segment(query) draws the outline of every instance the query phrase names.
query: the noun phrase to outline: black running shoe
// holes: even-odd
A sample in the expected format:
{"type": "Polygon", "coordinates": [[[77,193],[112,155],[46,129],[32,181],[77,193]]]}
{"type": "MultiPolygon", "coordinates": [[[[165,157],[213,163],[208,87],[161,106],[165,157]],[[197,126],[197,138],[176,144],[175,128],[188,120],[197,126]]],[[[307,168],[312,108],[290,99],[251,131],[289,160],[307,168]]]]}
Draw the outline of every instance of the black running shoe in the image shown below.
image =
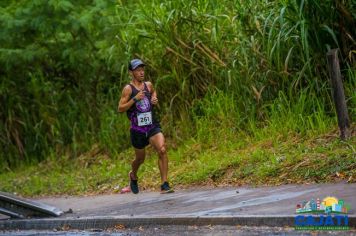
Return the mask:
{"type": "Polygon", "coordinates": [[[161,186],[161,193],[163,194],[168,193],[172,193],[175,191],[170,187],[168,182],[164,182],[161,186]]]}
{"type": "Polygon", "coordinates": [[[130,184],[130,186],[132,193],[137,194],[139,191],[138,185],[137,181],[138,183],[137,178],[135,181],[132,177],[132,172],[129,172],[130,184]]]}

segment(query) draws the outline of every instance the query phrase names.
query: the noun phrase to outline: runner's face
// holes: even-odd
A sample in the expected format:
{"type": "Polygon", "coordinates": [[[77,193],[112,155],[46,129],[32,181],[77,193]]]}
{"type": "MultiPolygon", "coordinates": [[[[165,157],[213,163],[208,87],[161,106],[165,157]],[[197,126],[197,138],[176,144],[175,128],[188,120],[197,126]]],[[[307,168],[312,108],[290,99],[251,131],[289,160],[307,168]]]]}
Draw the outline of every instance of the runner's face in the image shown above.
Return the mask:
{"type": "Polygon", "coordinates": [[[145,74],[144,68],[145,67],[141,66],[139,67],[132,71],[132,72],[134,79],[138,80],[139,81],[143,81],[144,79],[144,72],[145,74]]]}

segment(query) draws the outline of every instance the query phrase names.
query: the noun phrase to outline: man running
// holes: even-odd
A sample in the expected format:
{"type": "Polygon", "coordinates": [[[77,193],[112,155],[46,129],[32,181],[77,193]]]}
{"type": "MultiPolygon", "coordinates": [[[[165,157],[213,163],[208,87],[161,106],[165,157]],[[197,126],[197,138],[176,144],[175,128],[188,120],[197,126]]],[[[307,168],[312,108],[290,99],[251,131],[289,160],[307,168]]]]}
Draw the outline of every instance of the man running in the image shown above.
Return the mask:
{"type": "Polygon", "coordinates": [[[131,122],[130,134],[131,138],[131,142],[135,151],[135,159],[132,163],[132,169],[129,173],[131,191],[135,194],[139,192],[137,173],[140,166],[145,161],[145,147],[149,144],[151,144],[157,152],[159,157],[158,162],[162,182],[161,189],[161,193],[169,193],[174,192],[167,181],[168,165],[168,160],[164,136],[161,131],[160,125],[153,113],[153,106],[158,103],[157,95],[151,82],[144,82],[145,64],[139,59],[132,59],[129,64],[129,73],[131,77],[131,82],[124,87],[118,106],[118,112],[127,112],[127,115],[131,122]]]}

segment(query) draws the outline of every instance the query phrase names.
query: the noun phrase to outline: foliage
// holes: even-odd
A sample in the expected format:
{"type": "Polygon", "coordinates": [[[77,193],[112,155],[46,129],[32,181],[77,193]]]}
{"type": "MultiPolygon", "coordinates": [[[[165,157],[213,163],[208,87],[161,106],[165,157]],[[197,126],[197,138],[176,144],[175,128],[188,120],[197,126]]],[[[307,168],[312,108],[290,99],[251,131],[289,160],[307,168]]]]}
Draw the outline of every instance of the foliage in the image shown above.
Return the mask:
{"type": "Polygon", "coordinates": [[[295,0],[273,1],[242,0],[224,1],[211,0],[187,1],[159,1],[155,0],[139,1],[70,0],[1,1],[0,6],[0,92],[0,170],[10,170],[22,164],[36,163],[52,156],[59,157],[63,156],[76,157],[89,150],[96,144],[113,158],[128,147],[128,123],[125,115],[116,115],[117,100],[124,84],[128,82],[126,63],[133,57],[141,57],[148,65],[148,79],[153,81],[159,91],[161,119],[167,135],[177,143],[191,137],[209,143],[217,131],[216,123],[222,123],[223,132],[236,135],[243,131],[256,137],[260,135],[259,129],[273,123],[274,129],[286,133],[290,131],[303,134],[319,130],[325,131],[334,120],[330,118],[334,113],[325,58],[328,49],[339,47],[342,70],[351,119],[356,119],[356,67],[355,2],[342,0],[335,1],[295,0]]]}
{"type": "Polygon", "coordinates": [[[108,103],[107,94],[108,81],[114,81],[114,76],[119,71],[110,69],[103,63],[108,54],[104,39],[107,34],[107,25],[112,25],[112,19],[114,2],[104,1],[82,1],[75,6],[69,1],[22,1],[1,9],[1,30],[0,39],[2,47],[0,53],[1,69],[1,98],[2,110],[0,115],[2,123],[1,142],[2,150],[9,156],[4,156],[5,166],[10,167],[16,165],[20,161],[32,162],[42,160],[52,152],[64,153],[67,147],[75,157],[78,151],[88,148],[95,140],[92,134],[100,131],[100,121],[101,101],[108,103]]]}
{"type": "MultiPolygon", "coordinates": [[[[217,186],[236,185],[255,185],[253,186],[298,183],[322,183],[340,181],[356,182],[355,149],[353,144],[356,140],[354,136],[351,140],[344,142],[337,139],[338,134],[336,127],[330,132],[315,131],[309,135],[300,135],[290,131],[288,135],[282,135],[272,127],[270,131],[266,126],[257,139],[241,132],[240,135],[219,133],[208,143],[192,138],[176,149],[169,149],[170,167],[169,174],[171,184],[177,189],[195,184],[217,186]]],[[[90,151],[73,160],[67,157],[51,157],[37,165],[21,168],[14,172],[8,172],[0,175],[0,190],[25,196],[62,195],[81,195],[105,193],[117,193],[129,183],[127,174],[130,168],[128,157],[133,151],[125,151],[114,157],[110,157],[98,147],[93,147],[90,151]]],[[[147,151],[148,156],[144,164],[140,167],[139,176],[141,190],[158,190],[160,183],[156,154],[150,147],[147,151]]],[[[356,127],[353,125],[353,132],[356,132],[356,127]]]]}

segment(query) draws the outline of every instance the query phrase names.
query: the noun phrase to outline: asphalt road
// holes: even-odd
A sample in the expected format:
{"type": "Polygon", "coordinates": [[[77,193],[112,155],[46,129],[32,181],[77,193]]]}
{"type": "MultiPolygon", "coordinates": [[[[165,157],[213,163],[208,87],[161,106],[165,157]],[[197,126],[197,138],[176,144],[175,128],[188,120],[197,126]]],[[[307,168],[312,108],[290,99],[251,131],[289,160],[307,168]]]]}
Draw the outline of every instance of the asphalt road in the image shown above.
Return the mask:
{"type": "Polygon", "coordinates": [[[179,189],[173,194],[161,194],[157,192],[141,192],[136,195],[131,193],[90,196],[78,196],[74,197],[68,196],[32,199],[61,209],[68,212],[59,217],[55,218],[15,220],[0,220],[0,230],[0,235],[125,235],[356,235],[354,226],[352,226],[351,231],[298,231],[294,229],[295,208],[298,203],[318,198],[322,199],[328,196],[336,197],[352,207],[349,212],[350,224],[356,225],[356,184],[337,183],[337,184],[288,185],[270,187],[237,187],[202,189],[179,189]],[[1,231],[6,229],[11,231],[1,231]],[[12,231],[18,229],[22,231],[12,231]]]}
{"type": "Polygon", "coordinates": [[[73,213],[64,215],[63,217],[117,216],[121,215],[134,216],[166,216],[171,217],[194,216],[223,216],[250,215],[262,216],[265,215],[293,215],[297,204],[309,200],[318,198],[322,199],[328,196],[334,196],[340,199],[351,205],[350,214],[356,214],[356,184],[350,184],[340,183],[338,184],[286,185],[271,187],[261,187],[257,188],[245,187],[242,188],[238,187],[203,189],[198,190],[194,189],[178,190],[174,193],[170,194],[161,194],[157,192],[141,192],[136,195],[131,193],[80,197],[71,197],[43,198],[38,200],[44,203],[55,206],[65,211],[72,209],[73,213]]]}

